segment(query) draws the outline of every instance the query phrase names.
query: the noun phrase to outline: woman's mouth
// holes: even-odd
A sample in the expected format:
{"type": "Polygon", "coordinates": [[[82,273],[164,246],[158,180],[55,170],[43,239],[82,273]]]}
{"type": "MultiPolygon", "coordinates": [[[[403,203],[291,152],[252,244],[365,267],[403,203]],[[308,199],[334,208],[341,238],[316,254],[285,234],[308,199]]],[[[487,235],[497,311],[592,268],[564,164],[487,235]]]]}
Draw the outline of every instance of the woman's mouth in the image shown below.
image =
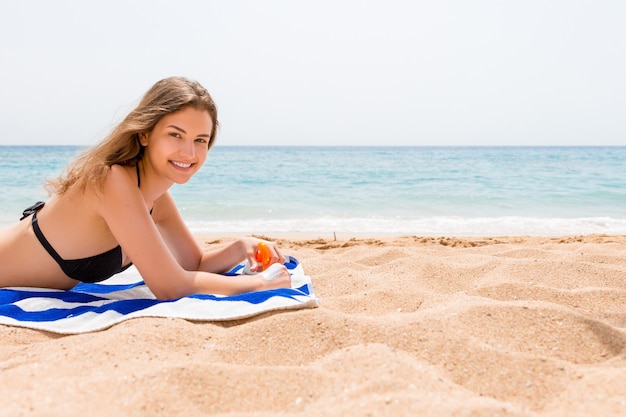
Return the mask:
{"type": "Polygon", "coordinates": [[[170,161],[172,164],[180,168],[185,168],[183,169],[189,168],[194,164],[190,163],[184,163],[176,161],[170,161]]]}

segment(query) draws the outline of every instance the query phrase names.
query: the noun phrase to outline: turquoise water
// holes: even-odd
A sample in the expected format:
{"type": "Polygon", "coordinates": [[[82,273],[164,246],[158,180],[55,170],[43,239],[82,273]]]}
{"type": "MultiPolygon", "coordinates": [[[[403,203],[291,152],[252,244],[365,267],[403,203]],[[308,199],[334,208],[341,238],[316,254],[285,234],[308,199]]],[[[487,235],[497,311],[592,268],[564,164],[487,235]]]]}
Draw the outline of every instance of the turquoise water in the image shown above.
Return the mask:
{"type": "MultiPolygon", "coordinates": [[[[195,233],[301,233],[329,236],[334,233],[346,235],[389,234],[434,235],[548,235],[597,233],[626,234],[626,147],[237,147],[217,146],[211,152],[204,167],[188,184],[173,186],[172,192],[185,220],[195,233]]],[[[0,227],[16,221],[24,207],[47,197],[41,186],[45,178],[56,175],[81,148],[56,146],[0,146],[0,227]]]]}

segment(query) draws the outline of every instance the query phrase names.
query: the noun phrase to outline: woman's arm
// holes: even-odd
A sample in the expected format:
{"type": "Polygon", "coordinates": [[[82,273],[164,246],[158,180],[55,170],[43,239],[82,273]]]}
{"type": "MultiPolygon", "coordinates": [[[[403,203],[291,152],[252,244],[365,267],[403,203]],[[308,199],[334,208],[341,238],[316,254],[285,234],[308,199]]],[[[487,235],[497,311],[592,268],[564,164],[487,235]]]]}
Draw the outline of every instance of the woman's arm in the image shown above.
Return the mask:
{"type": "MultiPolygon", "coordinates": [[[[175,208],[168,207],[171,197],[166,194],[155,202],[154,214],[160,228],[157,228],[133,179],[123,168],[113,165],[106,179],[98,210],[123,250],[135,265],[150,289],[159,298],[176,298],[196,293],[214,293],[228,295],[251,291],[290,286],[290,278],[287,271],[269,282],[259,275],[228,277],[199,270],[200,267],[228,269],[227,263],[234,265],[244,259],[242,247],[236,248],[241,243],[235,243],[211,255],[205,256],[178,215],[170,218],[175,208]]],[[[250,244],[243,245],[243,250],[250,250],[250,244]]]]}
{"type": "Polygon", "coordinates": [[[169,192],[158,199],[155,203],[153,217],[159,231],[173,254],[184,269],[188,270],[203,271],[215,273],[224,273],[243,261],[248,260],[252,266],[252,270],[256,271],[260,266],[256,260],[256,254],[259,242],[263,242],[268,246],[270,253],[270,263],[285,263],[285,258],[274,243],[250,237],[242,238],[222,248],[204,253],[184,222],[169,192]]]}

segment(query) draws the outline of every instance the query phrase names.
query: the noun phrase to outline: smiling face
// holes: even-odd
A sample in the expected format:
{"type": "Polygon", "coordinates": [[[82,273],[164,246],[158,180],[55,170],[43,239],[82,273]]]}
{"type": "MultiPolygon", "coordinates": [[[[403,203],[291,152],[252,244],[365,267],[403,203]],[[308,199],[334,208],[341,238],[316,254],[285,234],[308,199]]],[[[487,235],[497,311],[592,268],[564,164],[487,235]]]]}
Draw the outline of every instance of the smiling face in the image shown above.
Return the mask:
{"type": "Polygon", "coordinates": [[[205,161],[208,153],[208,145],[213,126],[213,122],[208,112],[204,110],[198,110],[192,107],[187,107],[179,111],[167,115],[160,119],[150,132],[140,135],[141,144],[146,147],[143,159],[143,167],[148,173],[152,172],[165,181],[181,184],[186,182],[198,171],[205,161]]]}

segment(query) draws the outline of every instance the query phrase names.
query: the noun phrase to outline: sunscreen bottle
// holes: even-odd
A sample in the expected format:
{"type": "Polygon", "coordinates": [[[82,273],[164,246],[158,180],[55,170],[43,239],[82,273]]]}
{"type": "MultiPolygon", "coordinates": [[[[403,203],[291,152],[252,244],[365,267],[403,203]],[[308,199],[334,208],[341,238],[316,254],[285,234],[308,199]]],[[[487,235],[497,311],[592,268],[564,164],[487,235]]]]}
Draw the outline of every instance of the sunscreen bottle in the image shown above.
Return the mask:
{"type": "Polygon", "coordinates": [[[262,265],[262,271],[266,270],[270,266],[271,256],[270,251],[267,245],[263,242],[258,242],[258,248],[256,254],[256,261],[262,265]]]}

